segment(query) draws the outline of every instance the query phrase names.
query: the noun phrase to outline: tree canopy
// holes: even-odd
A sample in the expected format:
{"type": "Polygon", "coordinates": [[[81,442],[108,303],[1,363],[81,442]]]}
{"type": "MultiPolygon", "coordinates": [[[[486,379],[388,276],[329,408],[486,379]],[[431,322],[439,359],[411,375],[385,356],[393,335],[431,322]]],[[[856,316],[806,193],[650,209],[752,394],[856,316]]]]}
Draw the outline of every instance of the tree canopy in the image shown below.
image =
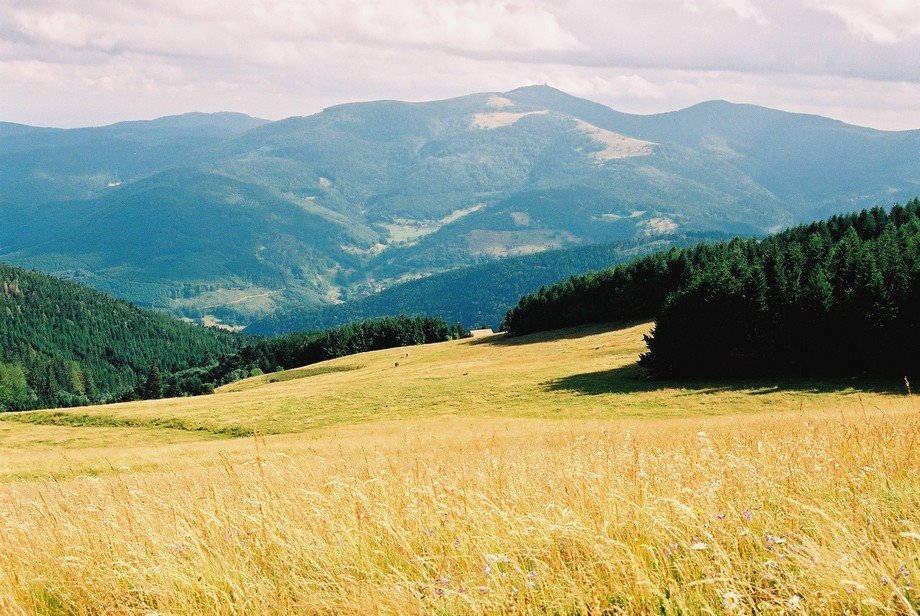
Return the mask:
{"type": "Polygon", "coordinates": [[[656,318],[656,325],[641,364],[661,376],[708,376],[778,374],[813,375],[823,374],[852,375],[862,374],[909,375],[920,369],[915,352],[920,335],[920,202],[917,198],[904,205],[889,209],[877,208],[796,227],[762,240],[738,239],[657,253],[614,268],[575,277],[524,298],[506,316],[504,327],[513,335],[582,324],[656,318]]]}
{"type": "Polygon", "coordinates": [[[386,317],[361,321],[326,330],[297,333],[255,340],[237,352],[220,358],[217,364],[205,369],[197,368],[174,375],[166,385],[167,393],[174,395],[184,393],[202,393],[193,390],[202,383],[209,384],[211,388],[253,375],[308,365],[335,358],[374,350],[439,342],[468,336],[469,332],[459,325],[450,325],[441,317],[405,316],[386,317]]]}
{"type": "MultiPolygon", "coordinates": [[[[66,406],[111,401],[134,391],[140,378],[145,377],[156,356],[161,371],[173,373],[195,366],[212,364],[219,356],[233,352],[246,341],[241,337],[179,321],[166,315],[139,308],[83,286],[40,273],[0,264],[0,363],[13,367],[0,372],[0,381],[21,383],[20,372],[26,379],[28,391],[24,396],[16,394],[14,403],[9,402],[10,393],[0,393],[0,408],[11,409],[66,406]]],[[[0,383],[0,392],[8,392],[0,383]]]]}

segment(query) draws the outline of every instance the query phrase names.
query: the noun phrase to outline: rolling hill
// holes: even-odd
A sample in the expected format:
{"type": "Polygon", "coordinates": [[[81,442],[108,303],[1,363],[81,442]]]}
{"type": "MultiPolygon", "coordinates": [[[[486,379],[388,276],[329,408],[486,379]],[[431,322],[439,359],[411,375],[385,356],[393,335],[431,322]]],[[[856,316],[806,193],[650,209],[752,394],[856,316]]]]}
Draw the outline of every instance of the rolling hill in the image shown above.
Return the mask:
{"type": "Polygon", "coordinates": [[[239,115],[195,115],[69,131],[0,125],[0,216],[0,259],[79,279],[136,302],[193,318],[212,317],[242,326],[291,308],[308,308],[358,299],[405,281],[466,266],[554,249],[625,240],[640,244],[701,233],[761,235],[798,222],[915,196],[920,185],[920,131],[886,132],[851,126],[829,119],[714,101],[675,112],[648,116],[625,114],[544,86],[423,103],[382,101],[334,106],[312,116],[267,122],[239,115]]]}
{"type": "Polygon", "coordinates": [[[0,557],[0,606],[10,613],[423,613],[812,613],[877,612],[910,613],[916,609],[917,551],[918,399],[863,381],[650,381],[638,378],[635,364],[651,324],[573,329],[515,339],[476,339],[367,353],[233,384],[211,396],[51,411],[0,414],[0,509],[5,541],[0,557]]]}
{"type": "Polygon", "coordinates": [[[411,314],[438,316],[450,323],[459,323],[469,328],[487,326],[497,330],[509,308],[523,296],[575,275],[612,266],[656,250],[701,240],[708,236],[698,236],[692,238],[659,240],[640,243],[625,241],[546,251],[538,254],[504,258],[479,265],[460,268],[392,286],[363,298],[313,309],[282,309],[273,315],[257,320],[246,328],[247,334],[264,335],[325,328],[351,322],[390,315],[411,314]]]}
{"type": "Polygon", "coordinates": [[[4,392],[4,379],[0,374],[0,410],[84,404],[115,399],[134,387],[140,375],[145,375],[155,360],[164,374],[211,363],[220,355],[239,349],[243,341],[228,333],[184,323],[166,315],[139,308],[83,286],[32,271],[0,264],[0,366],[13,367],[30,391],[4,392]]]}

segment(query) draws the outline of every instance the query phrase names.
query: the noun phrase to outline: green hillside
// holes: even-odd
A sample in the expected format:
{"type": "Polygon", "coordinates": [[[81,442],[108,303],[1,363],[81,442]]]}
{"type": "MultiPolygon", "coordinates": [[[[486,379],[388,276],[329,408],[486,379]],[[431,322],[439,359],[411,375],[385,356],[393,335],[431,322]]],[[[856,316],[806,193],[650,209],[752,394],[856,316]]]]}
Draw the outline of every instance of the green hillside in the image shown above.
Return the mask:
{"type": "Polygon", "coordinates": [[[261,186],[246,183],[217,174],[188,168],[164,172],[124,186],[105,198],[59,207],[78,208],[85,214],[72,221],[58,220],[52,238],[9,253],[7,258],[90,285],[120,297],[126,297],[143,306],[169,311],[176,315],[198,318],[207,313],[223,316],[240,312],[256,315],[268,313],[277,305],[321,304],[331,285],[317,274],[351,266],[357,259],[340,249],[340,244],[356,241],[350,228],[293,204],[261,186]]]}
{"type": "Polygon", "coordinates": [[[641,319],[656,319],[641,364],[658,376],[673,377],[876,375],[908,379],[920,373],[915,351],[920,342],[916,305],[920,299],[920,198],[888,210],[877,208],[796,227],[761,240],[742,239],[659,252],[609,269],[576,276],[526,296],[506,315],[504,326],[513,335],[586,324],[641,319]]]}
{"type": "Polygon", "coordinates": [[[0,264],[0,410],[85,404],[113,399],[134,388],[140,375],[146,375],[155,361],[164,374],[194,366],[209,364],[220,355],[238,349],[241,341],[231,334],[184,323],[166,315],[144,310],[85,287],[35,272],[0,264]]]}
{"type": "Polygon", "coordinates": [[[644,116],[619,113],[608,108],[546,87],[517,89],[515,100],[550,107],[584,119],[600,127],[670,146],[706,164],[716,165],[713,170],[729,165],[735,168],[746,181],[737,188],[743,191],[757,185],[769,191],[771,202],[779,204],[790,213],[789,222],[804,222],[836,213],[870,207],[880,202],[907,201],[915,195],[920,184],[920,151],[917,147],[920,131],[881,131],[854,126],[819,116],[790,113],[762,107],[718,101],[705,102],[680,111],[644,116]]]}
{"type": "Polygon", "coordinates": [[[685,244],[705,237],[676,236],[642,243],[627,241],[548,251],[533,255],[509,257],[485,264],[458,269],[399,284],[367,297],[313,310],[287,310],[257,321],[245,330],[252,334],[272,334],[329,327],[359,320],[390,315],[411,314],[439,316],[451,323],[460,323],[469,328],[485,325],[497,329],[509,307],[524,295],[569,276],[607,267],[668,246],[685,244]]]}
{"type": "Polygon", "coordinates": [[[217,144],[267,122],[243,114],[227,113],[210,114],[191,113],[148,121],[123,122],[103,127],[72,129],[39,128],[0,122],[0,207],[50,203],[103,196],[114,187],[109,184],[126,183],[195,159],[217,144]]]}
{"type": "Polygon", "coordinates": [[[671,113],[646,116],[625,114],[547,87],[528,87],[504,93],[483,93],[427,103],[384,101],[339,105],[310,116],[267,122],[233,114],[199,114],[90,129],[56,130],[0,124],[0,259],[79,280],[132,301],[198,319],[244,325],[285,312],[356,300],[403,282],[463,267],[552,250],[622,241],[643,244],[681,234],[761,235],[830,214],[913,197],[920,186],[920,131],[885,132],[847,125],[830,119],[714,101],[671,113]]]}

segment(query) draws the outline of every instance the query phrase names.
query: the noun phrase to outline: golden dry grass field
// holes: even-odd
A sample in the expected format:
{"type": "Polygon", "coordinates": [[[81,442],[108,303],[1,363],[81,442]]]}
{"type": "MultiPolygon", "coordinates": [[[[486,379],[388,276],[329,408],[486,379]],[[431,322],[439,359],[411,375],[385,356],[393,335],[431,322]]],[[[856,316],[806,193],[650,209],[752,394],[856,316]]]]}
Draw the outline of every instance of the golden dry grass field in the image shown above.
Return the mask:
{"type": "Polygon", "coordinates": [[[232,384],[213,396],[0,416],[0,613],[123,614],[461,614],[744,613],[915,614],[920,604],[920,404],[893,385],[853,382],[734,382],[686,384],[642,380],[634,367],[648,324],[615,330],[587,329],[516,340],[468,340],[370,353],[232,384]]]}

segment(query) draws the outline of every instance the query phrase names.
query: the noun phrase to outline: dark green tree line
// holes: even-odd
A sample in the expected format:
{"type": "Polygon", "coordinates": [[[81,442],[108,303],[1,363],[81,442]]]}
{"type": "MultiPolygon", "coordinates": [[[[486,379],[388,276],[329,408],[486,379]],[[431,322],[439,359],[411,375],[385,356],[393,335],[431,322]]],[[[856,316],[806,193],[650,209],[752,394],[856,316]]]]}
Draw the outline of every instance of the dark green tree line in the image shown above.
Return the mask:
{"type": "Polygon", "coordinates": [[[212,393],[216,386],[257,373],[299,366],[364,351],[433,342],[464,336],[467,332],[459,326],[450,326],[441,318],[407,316],[369,320],[327,330],[260,339],[195,326],[149,310],[144,310],[82,286],[32,271],[0,264],[0,411],[58,407],[212,393]]]}
{"type": "Polygon", "coordinates": [[[374,350],[439,342],[468,336],[468,331],[459,325],[450,325],[441,317],[401,316],[366,320],[322,331],[297,333],[256,340],[237,352],[220,358],[217,364],[207,369],[198,368],[182,372],[167,379],[166,388],[168,393],[175,394],[187,387],[192,390],[187,393],[200,393],[193,390],[202,387],[207,390],[251,375],[265,373],[307,365],[335,358],[374,350]]]}
{"type": "Polygon", "coordinates": [[[641,363],[659,375],[676,376],[865,374],[910,375],[920,370],[915,354],[920,334],[920,200],[914,199],[904,206],[896,205],[890,210],[877,208],[796,227],[762,240],[741,239],[661,252],[611,269],[572,278],[524,298],[506,316],[504,327],[513,335],[582,324],[656,318],[656,326],[641,363]]]}
{"type": "Polygon", "coordinates": [[[840,375],[918,376],[920,363],[916,350],[920,341],[920,205],[917,199],[888,211],[878,208],[799,227],[759,242],[730,243],[721,260],[696,273],[663,303],[641,364],[663,376],[840,375]]]}
{"type": "MultiPolygon", "coordinates": [[[[168,316],[136,307],[80,285],[36,272],[0,264],[0,363],[13,367],[25,377],[28,389],[25,395],[16,394],[14,403],[9,401],[11,395],[0,384],[0,410],[18,410],[28,408],[69,406],[134,398],[138,383],[145,378],[155,356],[160,369],[169,374],[195,366],[213,364],[219,356],[232,352],[246,342],[242,337],[181,322],[168,316]]],[[[8,370],[2,380],[21,382],[18,376],[11,380],[8,370]]]]}

